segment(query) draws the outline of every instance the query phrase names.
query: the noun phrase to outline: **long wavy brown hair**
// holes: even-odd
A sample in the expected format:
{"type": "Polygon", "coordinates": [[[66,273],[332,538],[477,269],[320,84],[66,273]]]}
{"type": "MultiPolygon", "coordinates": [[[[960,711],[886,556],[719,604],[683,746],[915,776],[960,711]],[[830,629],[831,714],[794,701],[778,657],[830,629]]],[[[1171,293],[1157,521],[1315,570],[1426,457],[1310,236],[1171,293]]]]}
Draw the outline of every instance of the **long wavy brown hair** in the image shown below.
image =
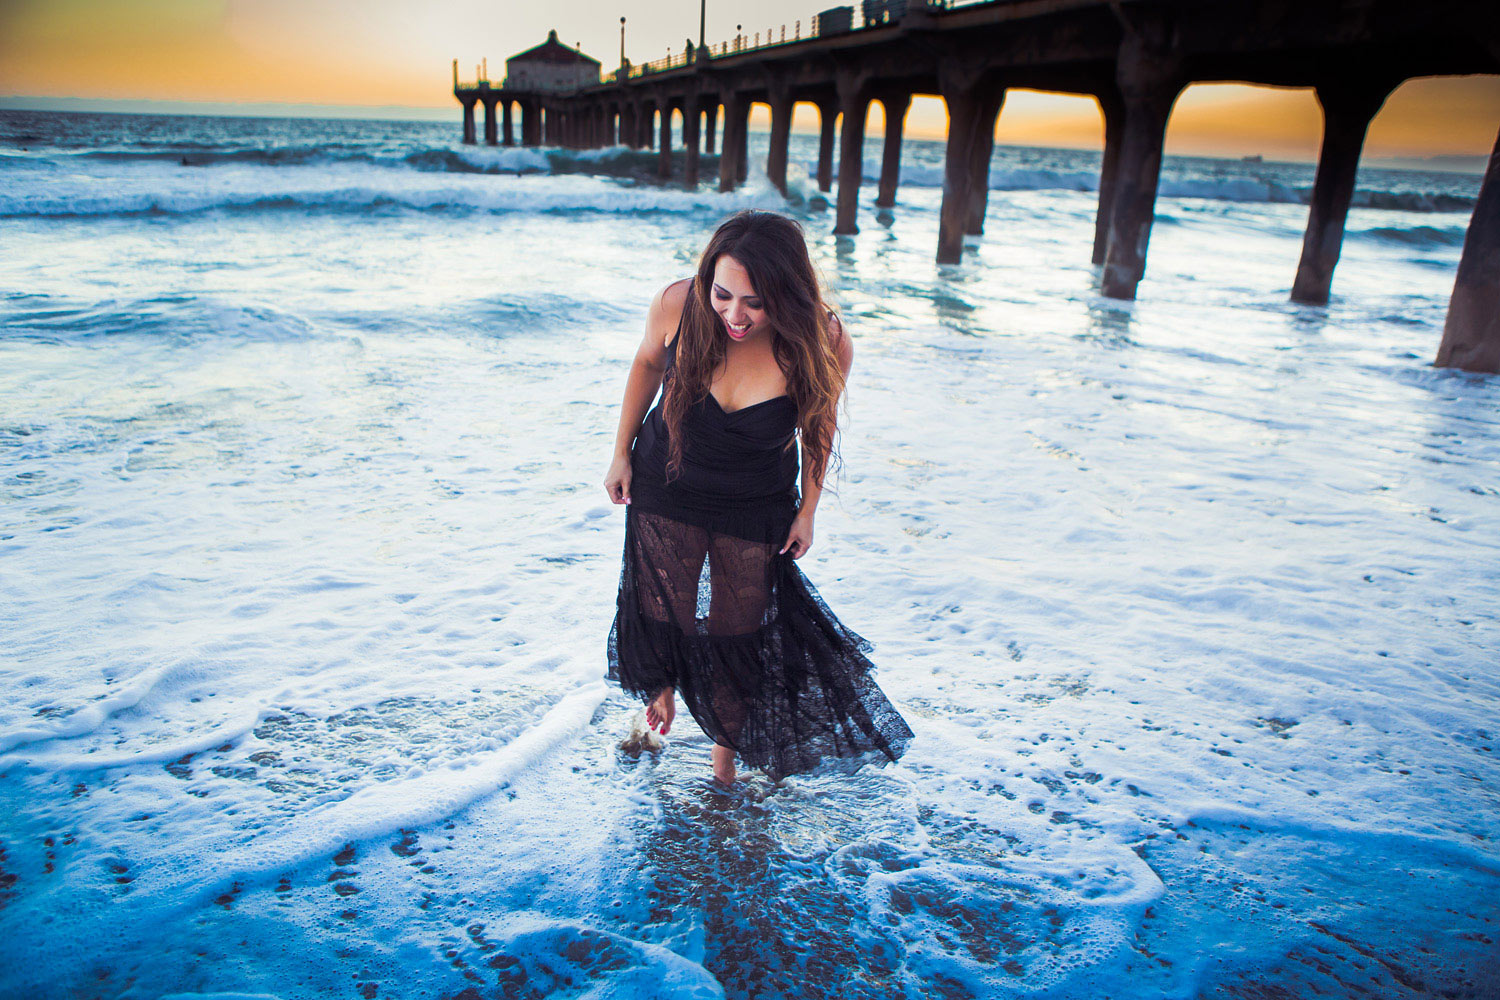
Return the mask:
{"type": "Polygon", "coordinates": [[[845,387],[845,377],[833,347],[828,313],[799,222],[771,211],[742,210],[720,224],[704,250],[685,304],[675,363],[665,385],[663,411],[669,438],[668,480],[680,472],[683,447],[682,422],[689,408],[707,397],[714,373],[726,360],[728,335],[709,298],[719,256],[727,254],[745,268],[755,293],[762,300],[771,328],[773,353],[787,380],[789,396],[796,407],[797,427],[815,483],[821,484],[830,464],[841,464],[835,445],[837,405],[845,387]]]}

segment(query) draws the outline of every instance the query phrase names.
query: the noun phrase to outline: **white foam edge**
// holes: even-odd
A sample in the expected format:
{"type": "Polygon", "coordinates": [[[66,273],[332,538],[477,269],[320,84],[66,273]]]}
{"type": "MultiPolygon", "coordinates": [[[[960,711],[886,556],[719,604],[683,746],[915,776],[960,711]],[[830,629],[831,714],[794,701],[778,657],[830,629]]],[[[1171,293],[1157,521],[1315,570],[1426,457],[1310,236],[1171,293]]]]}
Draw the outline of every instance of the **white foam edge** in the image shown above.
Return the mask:
{"type": "Polygon", "coordinates": [[[1291,818],[1217,800],[1199,799],[1186,802],[1173,814],[1168,812],[1167,817],[1179,831],[1187,824],[1244,824],[1259,832],[1279,832],[1304,835],[1310,838],[1360,838],[1386,840],[1418,846],[1436,856],[1448,857],[1500,879],[1500,844],[1490,850],[1440,835],[1403,829],[1390,829],[1374,825],[1314,818],[1305,815],[1291,818]]]}
{"type": "MultiPolygon", "coordinates": [[[[41,754],[19,759],[11,752],[18,747],[47,741],[82,736],[97,730],[110,716],[136,706],[162,681],[182,668],[184,664],[169,664],[139,674],[128,683],[103,698],[80,708],[65,719],[48,726],[32,726],[0,734],[0,765],[41,761],[41,754]]],[[[243,734],[258,721],[258,717],[245,726],[239,725],[224,727],[214,733],[153,750],[108,756],[80,755],[47,757],[45,762],[50,766],[84,769],[115,766],[151,760],[173,760],[243,734]]]]}
{"type": "Polygon", "coordinates": [[[570,960],[562,947],[585,934],[599,936],[646,959],[644,963],[604,978],[578,996],[578,1000],[597,1000],[635,996],[671,997],[680,1000],[720,1000],[726,995],[717,979],[702,965],[664,946],[624,936],[574,921],[556,919],[547,915],[524,912],[506,915],[500,924],[487,927],[486,935],[493,940],[503,940],[510,946],[508,954],[549,952],[566,962],[570,960]]]}
{"type": "Polygon", "coordinates": [[[608,694],[604,680],[593,680],[561,698],[533,727],[496,750],[447,763],[415,776],[364,786],[344,798],[298,815],[279,829],[228,849],[219,834],[205,835],[202,845],[180,844],[188,856],[219,858],[210,875],[184,878],[156,874],[162,867],[141,874],[135,885],[145,899],[174,898],[176,908],[193,908],[232,883],[249,883],[259,876],[287,871],[312,858],[333,855],[348,844],[363,842],[407,828],[428,826],[450,816],[508,784],[574,734],[586,728],[594,712],[608,694]]]}

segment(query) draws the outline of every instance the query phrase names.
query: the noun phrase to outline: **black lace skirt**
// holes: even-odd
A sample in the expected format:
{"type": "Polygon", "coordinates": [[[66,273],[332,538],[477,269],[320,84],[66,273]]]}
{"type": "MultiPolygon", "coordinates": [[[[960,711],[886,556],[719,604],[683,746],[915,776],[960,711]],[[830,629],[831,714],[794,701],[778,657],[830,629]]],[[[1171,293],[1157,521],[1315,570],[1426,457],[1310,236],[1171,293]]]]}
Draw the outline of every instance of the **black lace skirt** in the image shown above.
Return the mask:
{"type": "Polygon", "coordinates": [[[743,765],[764,770],[773,780],[838,761],[854,767],[873,759],[897,760],[914,735],[872,678],[871,644],[838,621],[788,554],[780,554],[796,510],[796,491],[772,499],[730,505],[686,504],[663,487],[637,475],[628,507],[617,613],[608,642],[608,678],[647,703],[668,686],[676,689],[695,721],[717,744],[735,749],[743,765]]]}

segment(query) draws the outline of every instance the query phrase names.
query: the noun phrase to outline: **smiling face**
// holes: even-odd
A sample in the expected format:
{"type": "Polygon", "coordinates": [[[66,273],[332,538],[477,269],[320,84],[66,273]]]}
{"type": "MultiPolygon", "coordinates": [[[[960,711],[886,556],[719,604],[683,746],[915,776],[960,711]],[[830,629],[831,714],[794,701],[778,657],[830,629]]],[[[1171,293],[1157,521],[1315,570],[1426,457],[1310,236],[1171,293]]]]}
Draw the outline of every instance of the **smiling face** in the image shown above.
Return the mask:
{"type": "Polygon", "coordinates": [[[715,311],[719,316],[729,337],[737,343],[761,335],[770,328],[763,301],[755,292],[750,282],[749,275],[741,264],[728,254],[723,254],[716,261],[710,299],[715,311]]]}

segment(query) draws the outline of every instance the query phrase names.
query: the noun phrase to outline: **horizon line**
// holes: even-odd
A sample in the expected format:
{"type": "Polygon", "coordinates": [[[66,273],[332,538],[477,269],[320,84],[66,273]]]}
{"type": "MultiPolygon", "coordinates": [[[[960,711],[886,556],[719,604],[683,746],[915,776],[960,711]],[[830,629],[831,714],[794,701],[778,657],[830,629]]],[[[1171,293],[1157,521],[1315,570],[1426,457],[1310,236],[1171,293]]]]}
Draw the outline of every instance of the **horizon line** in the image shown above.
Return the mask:
{"type": "MultiPolygon", "coordinates": [[[[460,128],[462,119],[457,107],[451,115],[438,106],[408,105],[347,105],[306,102],[235,102],[137,98],[94,98],[13,94],[0,96],[0,111],[172,116],[181,117],[230,117],[283,119],[385,121],[433,124],[451,121],[460,128]]],[[[1441,153],[1424,156],[1363,154],[1360,159],[1374,162],[1422,164],[1422,169],[1443,169],[1432,165],[1445,163],[1447,171],[1483,174],[1489,157],[1476,154],[1441,153]]],[[[1173,157],[1316,165],[1317,157],[1262,156],[1237,154],[1169,153],[1173,157]]],[[[1102,152],[1102,144],[1051,143],[996,140],[996,146],[1102,152]]],[[[946,142],[946,134],[931,134],[917,130],[903,133],[903,140],[946,142]]],[[[794,126],[793,133],[818,136],[820,129],[794,126]]]]}

